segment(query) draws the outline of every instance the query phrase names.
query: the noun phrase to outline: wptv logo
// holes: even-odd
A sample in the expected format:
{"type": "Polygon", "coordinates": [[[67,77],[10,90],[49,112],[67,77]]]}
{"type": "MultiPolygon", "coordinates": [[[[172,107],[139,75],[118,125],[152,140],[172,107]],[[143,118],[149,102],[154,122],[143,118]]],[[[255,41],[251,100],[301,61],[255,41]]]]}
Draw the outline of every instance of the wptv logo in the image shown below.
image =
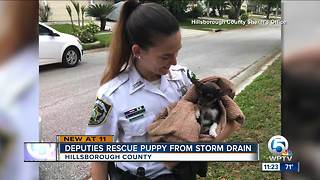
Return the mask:
{"type": "Polygon", "coordinates": [[[292,151],[288,149],[289,145],[288,142],[286,138],[280,135],[278,135],[270,138],[270,139],[268,142],[268,147],[269,151],[275,156],[269,156],[270,161],[291,161],[293,157],[293,155],[292,151]]]}

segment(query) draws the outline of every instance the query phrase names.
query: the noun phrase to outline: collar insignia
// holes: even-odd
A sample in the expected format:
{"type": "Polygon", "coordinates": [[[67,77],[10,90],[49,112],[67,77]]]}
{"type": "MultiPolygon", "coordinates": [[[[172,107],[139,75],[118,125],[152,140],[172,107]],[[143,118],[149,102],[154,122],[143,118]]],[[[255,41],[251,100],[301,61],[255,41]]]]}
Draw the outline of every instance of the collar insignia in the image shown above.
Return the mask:
{"type": "Polygon", "coordinates": [[[133,83],[133,88],[136,88],[143,84],[143,82],[141,80],[139,81],[134,84],[133,83]]]}

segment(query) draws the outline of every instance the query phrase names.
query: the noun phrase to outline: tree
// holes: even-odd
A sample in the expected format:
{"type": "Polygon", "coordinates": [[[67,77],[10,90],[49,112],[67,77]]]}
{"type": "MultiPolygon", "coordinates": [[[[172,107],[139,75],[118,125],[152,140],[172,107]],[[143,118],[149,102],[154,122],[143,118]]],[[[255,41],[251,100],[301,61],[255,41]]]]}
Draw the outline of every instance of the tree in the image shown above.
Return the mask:
{"type": "MultiPolygon", "coordinates": [[[[209,8],[210,8],[214,9],[212,10],[215,11],[215,9],[217,9],[220,17],[223,17],[225,8],[225,1],[227,0],[205,0],[205,3],[208,8],[207,10],[208,12],[206,13],[209,13],[209,8]]],[[[213,11],[214,16],[215,14],[213,11]]]]}
{"type": "Polygon", "coordinates": [[[242,4],[244,0],[229,0],[230,4],[234,7],[235,10],[234,14],[235,12],[235,19],[238,20],[240,15],[240,11],[242,4]]]}
{"type": "Polygon", "coordinates": [[[260,4],[266,5],[267,6],[266,13],[266,18],[269,19],[270,17],[271,8],[275,7],[280,6],[281,0],[252,0],[260,4]]]}
{"type": "Polygon", "coordinates": [[[115,8],[110,4],[93,4],[95,5],[91,5],[87,8],[86,13],[87,16],[90,16],[94,17],[99,18],[100,22],[100,31],[103,31],[105,28],[106,23],[107,19],[106,16],[115,8]]]}
{"type": "Polygon", "coordinates": [[[197,18],[203,15],[204,10],[201,4],[199,3],[200,2],[196,3],[189,4],[190,6],[189,5],[190,11],[186,13],[187,17],[192,18],[197,18]]]}
{"type": "Polygon", "coordinates": [[[68,13],[71,20],[72,27],[73,29],[73,33],[75,30],[75,29],[72,17],[72,11],[69,5],[66,5],[66,9],[68,13]]]}
{"type": "Polygon", "coordinates": [[[74,0],[71,0],[71,2],[73,5],[76,11],[78,19],[78,26],[80,26],[80,7],[79,2],[75,2],[74,0]]]}
{"type": "Polygon", "coordinates": [[[167,7],[172,14],[179,20],[183,19],[185,16],[185,12],[187,5],[191,2],[187,0],[182,0],[178,1],[174,0],[169,0],[164,2],[168,3],[164,6],[167,7]]]}
{"type": "Polygon", "coordinates": [[[49,17],[52,13],[51,14],[51,9],[47,4],[45,5],[40,5],[39,8],[39,13],[40,21],[43,22],[47,22],[49,18],[49,17]]]}
{"type": "Polygon", "coordinates": [[[179,20],[183,19],[185,16],[186,15],[185,12],[186,9],[188,4],[192,2],[197,2],[193,0],[178,0],[180,1],[174,0],[141,0],[140,2],[144,3],[145,2],[154,2],[160,4],[165,7],[179,20]]]}
{"type": "Polygon", "coordinates": [[[84,25],[84,14],[86,10],[86,6],[85,5],[81,5],[80,9],[81,9],[82,25],[83,27],[84,25]]]}

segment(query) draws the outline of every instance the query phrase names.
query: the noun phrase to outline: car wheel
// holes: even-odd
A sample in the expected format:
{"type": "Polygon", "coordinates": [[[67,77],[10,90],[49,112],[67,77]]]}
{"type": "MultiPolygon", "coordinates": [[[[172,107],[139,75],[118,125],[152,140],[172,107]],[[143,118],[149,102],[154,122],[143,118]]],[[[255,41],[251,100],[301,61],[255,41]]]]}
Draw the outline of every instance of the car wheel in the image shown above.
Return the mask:
{"type": "Polygon", "coordinates": [[[62,61],[64,65],[64,66],[69,67],[73,67],[77,65],[80,59],[80,54],[77,48],[73,47],[68,47],[64,52],[63,54],[62,61]]]}

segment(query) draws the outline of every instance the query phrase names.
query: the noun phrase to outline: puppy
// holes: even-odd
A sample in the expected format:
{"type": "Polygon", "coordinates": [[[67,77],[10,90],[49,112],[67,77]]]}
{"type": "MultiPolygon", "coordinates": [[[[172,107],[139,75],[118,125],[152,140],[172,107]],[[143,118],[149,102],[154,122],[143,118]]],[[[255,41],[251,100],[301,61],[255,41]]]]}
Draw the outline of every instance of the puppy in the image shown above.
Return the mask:
{"type": "Polygon", "coordinates": [[[198,99],[197,98],[197,103],[196,118],[198,122],[201,126],[201,130],[200,133],[203,134],[208,134],[215,137],[217,136],[216,128],[218,127],[220,111],[219,110],[219,100],[220,102],[222,96],[227,95],[222,90],[216,83],[212,82],[210,82],[202,83],[195,78],[195,75],[193,75],[192,79],[188,73],[188,76],[192,83],[195,85],[198,99]]]}

